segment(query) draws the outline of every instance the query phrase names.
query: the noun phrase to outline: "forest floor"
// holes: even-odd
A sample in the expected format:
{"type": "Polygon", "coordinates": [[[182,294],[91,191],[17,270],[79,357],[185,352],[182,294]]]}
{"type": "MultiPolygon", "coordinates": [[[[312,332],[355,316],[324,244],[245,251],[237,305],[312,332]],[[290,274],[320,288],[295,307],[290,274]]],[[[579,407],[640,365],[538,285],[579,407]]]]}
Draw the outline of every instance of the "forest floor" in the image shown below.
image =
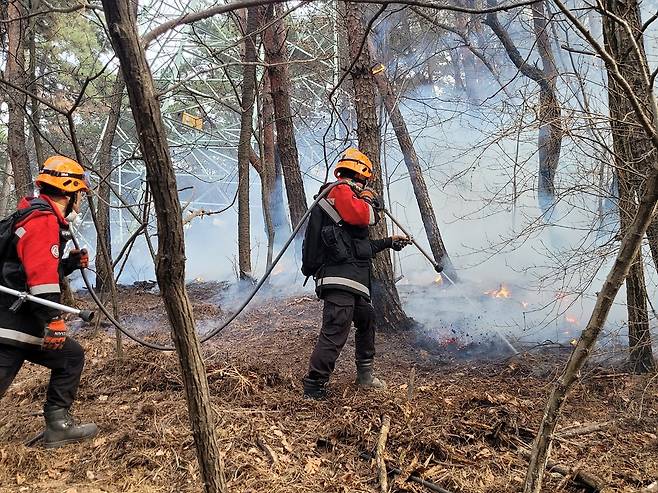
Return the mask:
{"type": "MultiPolygon", "coordinates": [[[[379,492],[376,466],[359,455],[374,450],[384,415],[391,416],[391,426],[386,449],[387,463],[402,470],[391,478],[393,491],[424,492],[429,488],[407,481],[412,473],[455,493],[519,492],[528,462],[520,451],[529,447],[540,420],[547,394],[564,363],[567,353],[531,351],[511,358],[489,361],[465,359],[446,345],[419,344],[414,334],[378,334],[377,372],[390,384],[385,392],[360,391],[354,386],[353,338],[344,350],[331,383],[331,397],[325,402],[302,400],[301,379],[318,332],[322,304],[309,296],[257,303],[203,350],[231,492],[379,492]]],[[[113,336],[83,327],[75,336],[86,348],[87,362],[75,410],[77,418],[96,421],[102,431],[94,440],[52,451],[23,443],[42,429],[41,409],[48,372],[27,363],[0,405],[0,492],[86,493],[113,492],[199,492],[201,488],[176,355],[154,352],[125,341],[123,360],[116,359],[113,336]]],[[[658,378],[629,375],[620,368],[591,366],[584,372],[566,404],[559,428],[564,434],[555,441],[551,460],[598,476],[614,491],[635,493],[658,479],[658,378]],[[585,434],[581,428],[592,425],[595,430],[585,434]]],[[[142,333],[167,333],[164,310],[159,297],[144,289],[121,289],[121,316],[129,327],[142,327],[142,333]]],[[[189,287],[201,331],[226,315],[207,294],[214,290],[200,284],[189,287]]],[[[556,472],[546,473],[545,492],[588,492],[556,472]]]]}

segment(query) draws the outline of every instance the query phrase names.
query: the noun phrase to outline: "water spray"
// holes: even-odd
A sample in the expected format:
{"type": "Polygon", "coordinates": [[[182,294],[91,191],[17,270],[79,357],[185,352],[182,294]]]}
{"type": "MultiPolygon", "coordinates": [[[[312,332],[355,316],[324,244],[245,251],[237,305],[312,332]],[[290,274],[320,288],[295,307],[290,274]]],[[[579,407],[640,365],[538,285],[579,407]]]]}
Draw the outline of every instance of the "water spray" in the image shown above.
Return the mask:
{"type": "MultiPolygon", "coordinates": [[[[383,209],[383,211],[391,220],[410,240],[413,244],[420,252],[432,265],[437,273],[445,278],[453,287],[457,284],[443,271],[443,267],[426,251],[387,209],[383,209]]],[[[520,352],[514,347],[506,336],[497,328],[493,328],[499,337],[505,344],[516,356],[520,352]]],[[[475,303],[469,298],[463,295],[461,295],[474,309],[479,309],[475,303]]]]}
{"type": "Polygon", "coordinates": [[[69,313],[79,317],[86,322],[91,322],[94,317],[94,312],[89,310],[81,310],[62,304],[48,300],[0,285],[0,292],[2,292],[16,297],[17,299],[8,310],[15,312],[20,308],[25,301],[36,303],[47,307],[59,310],[63,312],[69,313]]]}

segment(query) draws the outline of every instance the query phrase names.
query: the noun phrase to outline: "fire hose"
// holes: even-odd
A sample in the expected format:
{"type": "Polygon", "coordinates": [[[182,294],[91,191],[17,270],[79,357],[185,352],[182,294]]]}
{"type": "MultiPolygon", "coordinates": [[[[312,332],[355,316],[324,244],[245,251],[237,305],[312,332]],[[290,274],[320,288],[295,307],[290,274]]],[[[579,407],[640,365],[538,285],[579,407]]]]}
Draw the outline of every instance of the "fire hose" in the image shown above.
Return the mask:
{"type": "MultiPolygon", "coordinates": [[[[318,195],[304,214],[296,226],[278,254],[267,269],[252,291],[232,315],[225,321],[222,324],[201,337],[200,342],[204,343],[213,338],[233,322],[252,300],[264,284],[295,238],[314,208],[338,183],[338,182],[327,185],[318,195]]],[[[147,341],[134,334],[120,324],[105,307],[92,286],[84,269],[80,269],[83,280],[92,298],[99,308],[111,323],[122,333],[134,341],[148,348],[161,351],[174,351],[176,347],[162,345],[147,341]]],[[[80,249],[80,246],[75,236],[71,236],[76,249],[80,249]]]]}
{"type": "MultiPolygon", "coordinates": [[[[319,193],[297,224],[279,252],[251,292],[231,316],[219,326],[200,337],[200,342],[204,343],[215,337],[236,319],[252,300],[265,283],[295,238],[314,208],[340,181],[328,185],[319,193]]],[[[136,335],[120,324],[103,304],[91,283],[84,268],[80,268],[81,273],[84,283],[94,302],[112,325],[118,330],[132,340],[150,349],[162,351],[173,351],[177,348],[148,341],[136,335]]],[[[81,310],[61,304],[53,302],[2,286],[0,286],[0,291],[16,296],[18,300],[14,305],[19,306],[25,301],[30,301],[58,309],[64,312],[73,314],[88,322],[94,318],[94,312],[87,310],[81,310]]],[[[441,267],[406,230],[387,209],[382,210],[400,230],[409,238],[411,242],[430,262],[436,271],[440,273],[454,286],[455,282],[443,272],[441,267]]],[[[519,353],[501,333],[497,331],[499,335],[514,352],[519,353]]],[[[73,243],[76,249],[80,249],[80,244],[75,236],[71,235],[73,243]]]]}

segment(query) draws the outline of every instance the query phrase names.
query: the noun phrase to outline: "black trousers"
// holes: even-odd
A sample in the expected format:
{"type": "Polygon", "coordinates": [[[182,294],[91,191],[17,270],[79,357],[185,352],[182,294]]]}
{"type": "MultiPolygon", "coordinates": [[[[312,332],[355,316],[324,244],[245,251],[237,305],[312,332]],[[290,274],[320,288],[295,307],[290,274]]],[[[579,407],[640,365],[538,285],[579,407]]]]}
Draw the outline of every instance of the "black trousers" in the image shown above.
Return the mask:
{"type": "Polygon", "coordinates": [[[334,290],[326,293],[324,297],[323,320],[320,335],[310,359],[308,377],[315,380],[328,380],[333,371],[339,355],[347,340],[352,322],[354,322],[355,330],[355,360],[366,360],[374,358],[375,352],[375,346],[374,307],[360,296],[347,292],[334,290]]]}
{"type": "Polygon", "coordinates": [[[70,408],[76,396],[84,364],[84,352],[81,346],[73,339],[67,338],[62,349],[54,350],[26,349],[0,344],[0,398],[4,395],[16,376],[23,364],[26,360],[50,369],[51,373],[44,409],[59,407],[70,408]]]}

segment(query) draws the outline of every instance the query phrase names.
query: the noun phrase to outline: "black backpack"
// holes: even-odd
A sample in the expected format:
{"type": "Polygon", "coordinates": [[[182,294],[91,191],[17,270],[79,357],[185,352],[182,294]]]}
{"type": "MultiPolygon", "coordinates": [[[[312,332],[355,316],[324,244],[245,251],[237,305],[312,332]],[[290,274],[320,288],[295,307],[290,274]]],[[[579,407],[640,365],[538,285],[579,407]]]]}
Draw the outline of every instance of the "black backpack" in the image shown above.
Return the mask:
{"type": "Polygon", "coordinates": [[[52,211],[51,207],[48,203],[41,199],[36,198],[32,200],[30,204],[27,208],[19,209],[0,221],[0,274],[2,271],[2,265],[13,256],[13,250],[15,247],[15,225],[34,211],[52,211]]]}
{"type": "MultiPolygon", "coordinates": [[[[304,276],[308,277],[315,276],[326,260],[326,254],[322,237],[322,231],[324,227],[334,223],[320,206],[316,205],[311,212],[304,238],[302,246],[302,262],[301,271],[304,276]]],[[[324,185],[320,190],[320,192],[328,185],[324,185]]]]}

